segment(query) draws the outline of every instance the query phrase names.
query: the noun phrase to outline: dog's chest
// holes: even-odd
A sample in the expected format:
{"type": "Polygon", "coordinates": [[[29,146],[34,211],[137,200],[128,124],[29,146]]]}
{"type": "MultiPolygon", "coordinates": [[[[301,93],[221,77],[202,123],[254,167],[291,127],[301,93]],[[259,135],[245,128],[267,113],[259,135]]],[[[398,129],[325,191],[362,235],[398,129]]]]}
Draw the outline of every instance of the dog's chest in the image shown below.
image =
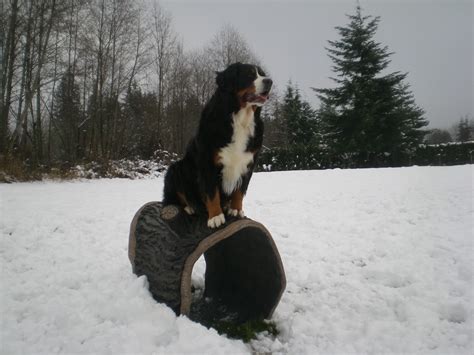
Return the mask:
{"type": "Polygon", "coordinates": [[[222,187],[224,192],[229,195],[241,184],[243,175],[247,174],[249,164],[253,161],[254,155],[252,152],[246,152],[247,147],[249,140],[254,136],[255,130],[254,113],[251,107],[242,109],[233,115],[233,133],[231,141],[228,145],[221,149],[219,153],[219,160],[222,165],[222,187]]]}

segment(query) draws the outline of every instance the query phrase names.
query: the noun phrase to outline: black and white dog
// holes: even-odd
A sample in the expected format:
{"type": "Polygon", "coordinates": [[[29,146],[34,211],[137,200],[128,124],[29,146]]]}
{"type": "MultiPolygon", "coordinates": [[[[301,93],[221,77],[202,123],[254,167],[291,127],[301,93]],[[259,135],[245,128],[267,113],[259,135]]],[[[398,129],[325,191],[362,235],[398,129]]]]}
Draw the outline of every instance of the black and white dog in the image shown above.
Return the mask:
{"type": "Polygon", "coordinates": [[[272,80],[257,66],[248,64],[234,63],[225,70],[218,73],[216,78],[217,88],[214,94],[203,110],[197,134],[191,141],[183,158],[170,166],[165,177],[163,205],[176,204],[182,205],[189,215],[201,210],[207,210],[209,227],[215,228],[225,223],[224,210],[230,215],[244,217],[242,202],[252,175],[258,153],[262,146],[263,134],[263,123],[260,117],[261,106],[267,101],[272,85],[272,80]]]}

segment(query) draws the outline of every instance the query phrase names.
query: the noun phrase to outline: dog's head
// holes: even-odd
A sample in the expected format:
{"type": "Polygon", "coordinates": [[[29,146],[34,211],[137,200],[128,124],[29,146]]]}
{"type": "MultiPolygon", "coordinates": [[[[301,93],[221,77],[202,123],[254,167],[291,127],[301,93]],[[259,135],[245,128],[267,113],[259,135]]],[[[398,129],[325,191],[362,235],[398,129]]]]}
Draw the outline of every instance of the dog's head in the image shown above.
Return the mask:
{"type": "Polygon", "coordinates": [[[272,85],[272,80],[268,77],[265,74],[261,68],[255,65],[238,63],[234,63],[222,72],[218,72],[216,80],[218,89],[227,92],[235,94],[241,104],[247,104],[262,106],[268,100],[272,85]]]}

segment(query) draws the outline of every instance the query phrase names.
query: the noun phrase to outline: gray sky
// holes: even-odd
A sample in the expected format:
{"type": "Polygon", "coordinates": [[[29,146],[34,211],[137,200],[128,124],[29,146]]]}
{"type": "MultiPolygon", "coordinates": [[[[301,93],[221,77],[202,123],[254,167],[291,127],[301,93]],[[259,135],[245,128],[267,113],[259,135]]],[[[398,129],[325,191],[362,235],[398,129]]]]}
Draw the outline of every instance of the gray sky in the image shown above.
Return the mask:
{"type": "MultiPolygon", "coordinates": [[[[224,24],[231,24],[242,34],[268,70],[281,91],[290,79],[299,86],[307,100],[317,106],[318,102],[310,87],[328,87],[333,85],[329,78],[331,63],[324,48],[329,40],[339,39],[335,26],[345,26],[348,22],[345,14],[354,13],[356,0],[311,1],[229,0],[212,1],[196,0],[169,0],[160,2],[172,14],[174,27],[183,40],[186,49],[199,48],[209,41],[224,24]]],[[[447,128],[458,121],[461,116],[474,114],[473,93],[474,79],[473,75],[474,45],[473,41],[474,23],[473,0],[391,0],[360,0],[364,14],[382,17],[376,39],[394,52],[389,70],[408,72],[407,82],[411,84],[417,102],[424,110],[432,128],[447,128]]]]}

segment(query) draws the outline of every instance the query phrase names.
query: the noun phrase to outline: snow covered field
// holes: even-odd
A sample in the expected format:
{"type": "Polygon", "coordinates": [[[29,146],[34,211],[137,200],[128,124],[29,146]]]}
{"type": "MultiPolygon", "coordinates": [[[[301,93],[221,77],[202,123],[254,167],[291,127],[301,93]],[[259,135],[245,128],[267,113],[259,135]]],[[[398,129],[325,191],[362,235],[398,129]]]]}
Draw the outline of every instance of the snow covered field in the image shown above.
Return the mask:
{"type": "MultiPolygon", "coordinates": [[[[473,166],[453,167],[419,167],[396,169],[337,170],[254,174],[245,204],[247,216],[264,223],[272,233],[281,253],[287,276],[287,288],[273,317],[281,334],[275,339],[264,336],[248,345],[236,340],[230,340],[183,317],[176,318],[168,308],[155,302],[148,293],[145,280],[132,274],[127,254],[129,224],[135,212],[143,203],[161,198],[162,180],[102,180],[69,182],[19,183],[0,186],[0,258],[1,262],[0,327],[0,354],[57,354],[248,353],[253,350],[292,354],[341,353],[400,353],[473,354],[473,220],[473,166]]],[[[195,282],[201,284],[204,265],[201,261],[196,267],[195,282]]]]}

